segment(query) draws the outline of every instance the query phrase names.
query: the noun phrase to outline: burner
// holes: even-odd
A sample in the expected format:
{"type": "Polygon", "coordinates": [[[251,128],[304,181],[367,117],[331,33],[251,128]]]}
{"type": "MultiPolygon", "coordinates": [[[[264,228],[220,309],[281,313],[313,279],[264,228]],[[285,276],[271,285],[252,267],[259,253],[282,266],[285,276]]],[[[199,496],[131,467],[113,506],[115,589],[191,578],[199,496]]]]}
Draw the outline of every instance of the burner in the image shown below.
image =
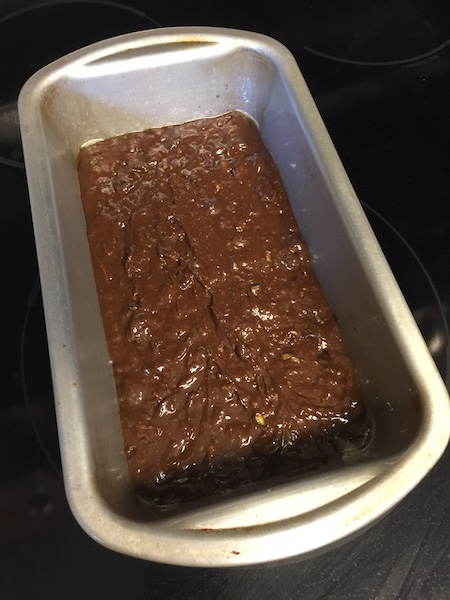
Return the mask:
{"type": "Polygon", "coordinates": [[[23,161],[16,101],[21,87],[32,74],[45,65],[70,52],[97,41],[121,34],[144,29],[159,27],[157,23],[140,11],[115,2],[82,2],[78,1],[42,4],[12,13],[0,20],[0,54],[3,58],[0,64],[0,79],[2,83],[0,90],[0,163],[23,168],[23,161]]]}
{"type": "Polygon", "coordinates": [[[439,0],[400,0],[396,2],[386,0],[369,5],[359,0],[348,0],[344,2],[336,2],[332,0],[325,0],[321,2],[310,3],[308,8],[296,12],[297,16],[293,21],[290,15],[292,41],[296,46],[300,38],[306,50],[333,60],[363,65],[373,65],[380,66],[420,61],[428,58],[450,43],[450,4],[439,0]]]}
{"type": "Polygon", "coordinates": [[[447,350],[449,346],[449,334],[443,308],[431,278],[424,266],[414,251],[401,235],[386,219],[367,204],[362,203],[365,211],[380,244],[388,259],[391,268],[419,327],[442,377],[445,382],[447,375],[447,350]]]}

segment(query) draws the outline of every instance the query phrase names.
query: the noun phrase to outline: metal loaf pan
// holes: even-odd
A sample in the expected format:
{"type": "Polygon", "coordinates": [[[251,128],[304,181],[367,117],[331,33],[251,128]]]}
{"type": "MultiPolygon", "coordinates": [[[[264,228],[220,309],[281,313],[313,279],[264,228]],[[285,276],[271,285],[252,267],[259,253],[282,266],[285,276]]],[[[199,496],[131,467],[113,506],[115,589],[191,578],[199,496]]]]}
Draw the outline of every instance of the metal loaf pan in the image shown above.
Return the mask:
{"type": "Polygon", "coordinates": [[[265,36],[239,31],[210,28],[176,28],[141,32],[101,42],[64,57],[33,75],[20,92],[19,110],[44,302],[66,493],[76,519],[91,536],[109,548],[141,558],[180,565],[203,566],[242,565],[309,555],[367,527],[402,499],[434,465],[447,445],[449,430],[449,405],[447,391],[376,241],[294,59],[283,45],[265,36]],[[89,140],[220,114],[238,108],[255,118],[281,172],[298,222],[309,245],[319,279],[338,319],[374,419],[374,436],[368,451],[341,461],[334,468],[287,482],[268,482],[263,488],[217,497],[209,502],[182,506],[171,512],[150,508],[136,499],[131,486],[124,453],[113,378],[100,317],[78,187],[76,163],[79,148],[89,140]]]}

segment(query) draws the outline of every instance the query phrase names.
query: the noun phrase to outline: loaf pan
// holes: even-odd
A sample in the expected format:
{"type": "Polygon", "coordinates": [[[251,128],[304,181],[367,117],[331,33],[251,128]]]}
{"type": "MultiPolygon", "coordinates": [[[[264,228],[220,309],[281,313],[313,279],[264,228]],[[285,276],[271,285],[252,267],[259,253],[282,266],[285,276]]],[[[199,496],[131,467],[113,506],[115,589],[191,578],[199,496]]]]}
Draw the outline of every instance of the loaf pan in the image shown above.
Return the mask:
{"type": "Polygon", "coordinates": [[[244,565],[307,556],[343,541],[372,524],[401,500],[429,472],[446,447],[449,433],[449,401],[447,391],[362,210],[292,54],[276,40],[257,34],[226,29],[193,27],[161,29],[131,34],[100,42],[62,58],[33,75],[20,92],[19,113],[44,302],[65,487],[71,509],[85,531],[108,548],[140,558],[179,565],[202,566],[244,565]],[[170,511],[148,506],[136,498],[131,485],[124,452],[114,383],[99,310],[77,180],[77,153],[86,142],[129,132],[221,114],[238,108],[254,118],[280,170],[299,226],[309,245],[315,269],[330,304],[339,321],[373,419],[372,442],[366,450],[336,462],[331,468],[287,481],[268,481],[265,485],[182,505],[170,511]]]}

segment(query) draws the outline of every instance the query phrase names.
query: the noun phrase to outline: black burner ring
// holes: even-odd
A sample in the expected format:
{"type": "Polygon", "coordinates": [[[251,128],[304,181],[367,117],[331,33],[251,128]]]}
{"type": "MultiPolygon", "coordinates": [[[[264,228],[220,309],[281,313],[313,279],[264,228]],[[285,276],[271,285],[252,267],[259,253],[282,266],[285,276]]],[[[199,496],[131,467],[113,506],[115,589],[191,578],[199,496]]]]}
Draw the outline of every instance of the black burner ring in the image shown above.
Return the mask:
{"type": "Polygon", "coordinates": [[[142,12],[120,3],[98,0],[93,2],[85,1],[52,2],[29,7],[11,13],[0,21],[0,56],[10,59],[0,61],[0,161],[8,166],[24,168],[17,105],[17,98],[21,88],[27,79],[36,71],[60,57],[70,52],[100,40],[130,32],[159,27],[158,23],[142,12]],[[31,54],[29,48],[34,48],[31,54]]]}

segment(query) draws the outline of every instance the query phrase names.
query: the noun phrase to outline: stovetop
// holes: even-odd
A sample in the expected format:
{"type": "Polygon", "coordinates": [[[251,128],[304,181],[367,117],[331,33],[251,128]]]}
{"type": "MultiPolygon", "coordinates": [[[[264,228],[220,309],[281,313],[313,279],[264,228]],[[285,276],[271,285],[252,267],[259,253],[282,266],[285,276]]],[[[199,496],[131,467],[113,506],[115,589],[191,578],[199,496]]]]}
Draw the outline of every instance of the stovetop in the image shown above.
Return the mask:
{"type": "Polygon", "coordinates": [[[0,597],[13,600],[25,598],[234,599],[292,598],[351,600],[408,598],[445,599],[450,598],[450,455],[448,451],[421,484],[379,523],[339,548],[305,560],[239,569],[193,569],[149,563],[107,550],[88,537],[74,519],[67,504],[62,479],[42,305],[15,99],[22,84],[35,70],[67,52],[97,40],[134,30],[173,25],[217,25],[258,31],[276,37],[294,53],[358,195],[432,353],[441,374],[449,387],[450,225],[450,7],[443,2],[418,0],[369,3],[333,0],[317,2],[281,0],[275,4],[252,1],[244,3],[181,2],[153,3],[137,0],[126,2],[31,2],[27,0],[0,0],[0,165],[2,313],[3,317],[2,356],[3,391],[0,402],[0,597]]]}

